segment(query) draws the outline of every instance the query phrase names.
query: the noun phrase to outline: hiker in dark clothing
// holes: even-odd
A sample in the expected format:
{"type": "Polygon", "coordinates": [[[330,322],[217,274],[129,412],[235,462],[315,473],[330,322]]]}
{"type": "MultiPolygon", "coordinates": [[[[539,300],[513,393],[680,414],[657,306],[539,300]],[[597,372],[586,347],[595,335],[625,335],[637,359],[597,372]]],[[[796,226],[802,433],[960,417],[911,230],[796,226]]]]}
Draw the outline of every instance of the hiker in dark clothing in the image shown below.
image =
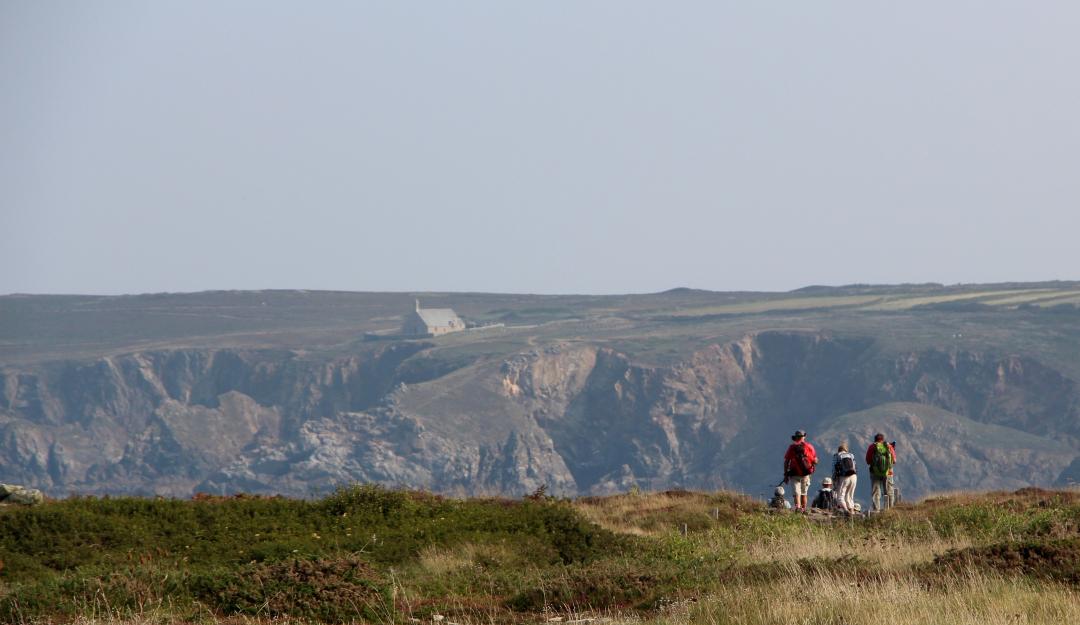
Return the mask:
{"type": "Polygon", "coordinates": [[[885,442],[885,434],[878,433],[866,453],[866,461],[870,468],[870,473],[872,489],[872,510],[878,512],[893,505],[893,467],[896,462],[894,445],[885,442]]]}
{"type": "Polygon", "coordinates": [[[817,494],[812,504],[812,508],[830,511],[836,508],[837,502],[836,496],[832,488],[833,484],[832,478],[826,477],[822,482],[822,487],[817,494]]]}
{"type": "Polygon", "coordinates": [[[813,446],[805,440],[806,435],[804,431],[799,430],[791,437],[793,442],[786,451],[784,458],[784,471],[785,481],[791,484],[793,488],[794,507],[796,511],[807,512],[807,497],[810,485],[810,477],[813,473],[818,462],[816,452],[813,446]]]}
{"type": "Polygon", "coordinates": [[[777,486],[774,491],[774,495],[769,504],[769,508],[776,510],[788,510],[791,508],[791,504],[784,498],[785,490],[782,486],[777,486]]]}

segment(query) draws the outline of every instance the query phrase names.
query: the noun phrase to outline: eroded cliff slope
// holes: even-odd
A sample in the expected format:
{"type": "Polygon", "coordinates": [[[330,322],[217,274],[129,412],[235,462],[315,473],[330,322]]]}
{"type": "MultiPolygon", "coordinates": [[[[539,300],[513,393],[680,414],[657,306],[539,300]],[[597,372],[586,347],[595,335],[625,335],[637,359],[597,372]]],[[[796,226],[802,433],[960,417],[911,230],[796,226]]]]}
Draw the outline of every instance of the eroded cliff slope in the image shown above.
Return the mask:
{"type": "Polygon", "coordinates": [[[607,345],[586,340],[560,340],[503,353],[447,354],[431,341],[364,344],[332,355],[290,350],[212,348],[152,350],[87,360],[11,365],[0,368],[0,481],[32,484],[53,494],[123,492],[187,495],[194,491],[310,494],[348,481],[372,481],[458,494],[523,494],[542,486],[560,494],[603,493],[632,488],[736,488],[757,494],[777,481],[788,434],[798,426],[825,448],[848,437],[855,448],[879,428],[902,440],[900,474],[909,496],[966,486],[985,488],[1054,483],[1070,465],[1080,444],[1080,396],[1074,379],[1030,357],[967,349],[884,350],[874,339],[795,330],[750,332],[732,340],[701,340],[667,364],[647,364],[607,345]],[[943,446],[943,437],[970,443],[943,446]],[[905,401],[905,410],[887,407],[905,401]]]}

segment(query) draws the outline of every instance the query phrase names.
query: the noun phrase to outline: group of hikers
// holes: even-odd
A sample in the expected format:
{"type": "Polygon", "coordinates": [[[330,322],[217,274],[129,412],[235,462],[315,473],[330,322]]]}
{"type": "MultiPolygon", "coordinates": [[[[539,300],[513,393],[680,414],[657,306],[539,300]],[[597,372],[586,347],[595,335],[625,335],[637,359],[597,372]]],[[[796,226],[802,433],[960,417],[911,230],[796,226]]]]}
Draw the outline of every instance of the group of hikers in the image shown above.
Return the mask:
{"type": "MultiPolygon", "coordinates": [[[[811,480],[819,462],[816,450],[806,439],[806,432],[799,430],[792,435],[792,442],[784,456],[784,481],[776,487],[770,508],[808,513],[808,496],[811,480]],[[793,504],[785,499],[785,490],[782,484],[789,484],[792,488],[793,504]]],[[[841,443],[833,457],[832,474],[822,479],[822,486],[809,508],[852,515],[861,514],[861,507],[853,500],[858,476],[856,459],[846,443],[841,443]]],[[[872,508],[874,512],[879,512],[895,504],[894,467],[896,463],[895,442],[887,442],[884,433],[877,433],[865,454],[865,461],[869,468],[872,490],[872,508]]]]}

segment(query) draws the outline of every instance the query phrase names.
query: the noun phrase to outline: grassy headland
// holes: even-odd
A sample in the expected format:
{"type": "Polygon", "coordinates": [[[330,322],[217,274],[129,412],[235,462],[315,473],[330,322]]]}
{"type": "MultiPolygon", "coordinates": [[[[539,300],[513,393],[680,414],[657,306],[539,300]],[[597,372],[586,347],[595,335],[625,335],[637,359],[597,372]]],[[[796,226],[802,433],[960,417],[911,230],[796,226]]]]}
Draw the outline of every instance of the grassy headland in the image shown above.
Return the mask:
{"type": "Polygon", "coordinates": [[[188,499],[74,498],[33,508],[0,510],[0,621],[15,623],[105,622],[156,623],[376,622],[528,623],[589,618],[665,623],[877,623],[882,609],[900,611],[908,621],[924,623],[1080,623],[1080,494],[1029,489],[1012,493],[960,494],[929,499],[868,520],[819,523],[795,514],[771,514],[750,498],[728,493],[668,492],[561,501],[539,496],[519,501],[492,499],[460,500],[366,486],[347,488],[319,501],[245,497],[188,499]]]}

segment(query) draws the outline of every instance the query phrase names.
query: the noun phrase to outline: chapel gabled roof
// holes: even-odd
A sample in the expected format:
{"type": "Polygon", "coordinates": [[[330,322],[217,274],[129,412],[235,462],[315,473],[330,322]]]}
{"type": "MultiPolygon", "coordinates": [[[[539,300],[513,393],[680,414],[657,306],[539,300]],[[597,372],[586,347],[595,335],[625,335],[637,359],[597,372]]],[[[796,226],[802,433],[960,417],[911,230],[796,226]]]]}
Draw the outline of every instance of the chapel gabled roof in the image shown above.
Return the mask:
{"type": "Polygon", "coordinates": [[[420,309],[416,311],[424,323],[430,327],[443,327],[450,326],[452,321],[458,323],[462,323],[457,314],[451,309],[447,308],[439,309],[420,309]]]}

